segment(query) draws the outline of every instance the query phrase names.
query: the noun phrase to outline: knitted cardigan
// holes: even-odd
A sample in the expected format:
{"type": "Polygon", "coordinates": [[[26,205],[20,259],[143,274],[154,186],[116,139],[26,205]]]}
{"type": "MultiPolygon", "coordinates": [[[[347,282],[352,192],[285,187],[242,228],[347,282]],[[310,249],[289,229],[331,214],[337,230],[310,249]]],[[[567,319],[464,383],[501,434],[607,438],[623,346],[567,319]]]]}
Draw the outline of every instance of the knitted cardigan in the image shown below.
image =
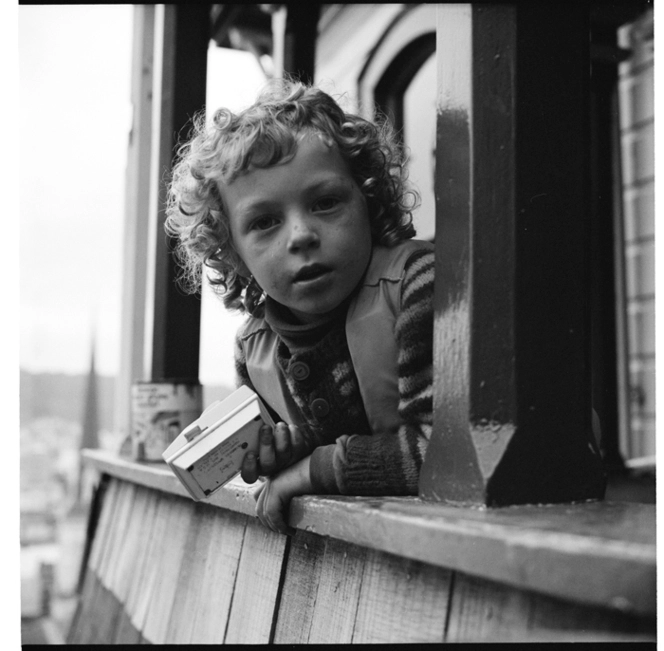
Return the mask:
{"type": "MultiPolygon", "coordinates": [[[[310,469],[312,483],[317,494],[388,495],[417,495],[419,472],[432,428],[432,389],[433,301],[434,261],[433,252],[421,250],[412,254],[405,265],[402,286],[401,311],[396,320],[395,337],[398,347],[399,398],[398,411],[403,422],[396,434],[373,434],[368,423],[348,347],[343,319],[337,320],[336,325],[311,346],[291,351],[282,339],[277,346],[277,362],[282,372],[295,362],[303,362],[312,370],[306,382],[289,382],[288,387],[305,425],[300,427],[312,451],[310,469]],[[324,397],[330,408],[329,415],[321,422],[311,411],[310,405],[313,397],[324,397]]],[[[241,341],[242,327],[235,340],[235,360],[238,382],[253,388],[247,369],[241,341]]]]}

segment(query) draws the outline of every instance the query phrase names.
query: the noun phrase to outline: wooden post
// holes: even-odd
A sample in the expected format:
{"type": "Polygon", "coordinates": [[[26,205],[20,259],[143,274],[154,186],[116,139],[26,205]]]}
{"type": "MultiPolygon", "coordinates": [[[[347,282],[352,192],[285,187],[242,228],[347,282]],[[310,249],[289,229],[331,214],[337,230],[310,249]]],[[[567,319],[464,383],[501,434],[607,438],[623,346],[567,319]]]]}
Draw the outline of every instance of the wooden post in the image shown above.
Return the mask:
{"type": "Polygon", "coordinates": [[[315,51],[318,32],[318,22],[320,14],[320,4],[307,2],[287,4],[287,14],[284,41],[284,50],[281,59],[283,63],[283,71],[294,75],[305,83],[312,84],[314,79],[315,51]]]}
{"type": "Polygon", "coordinates": [[[436,192],[437,200],[436,274],[434,358],[434,429],[421,475],[420,495],[428,499],[457,503],[496,506],[523,503],[547,503],[602,498],[604,489],[602,463],[591,429],[589,348],[588,197],[588,21],[584,4],[510,5],[438,5],[437,54],[439,65],[436,192]]]}
{"type": "Polygon", "coordinates": [[[176,284],[179,268],[172,254],[175,242],[165,236],[163,228],[165,217],[165,184],[179,140],[186,138],[191,125],[190,121],[194,114],[205,107],[207,53],[210,37],[210,5],[204,4],[165,5],[164,10],[160,99],[160,119],[159,141],[154,154],[153,163],[155,176],[153,181],[158,184],[156,216],[156,235],[154,243],[154,302],[152,312],[152,342],[151,379],[178,378],[188,380],[198,380],[200,332],[200,297],[183,293],[176,284]]]}
{"type": "Polygon", "coordinates": [[[123,252],[123,272],[121,344],[120,365],[115,393],[114,428],[124,437],[130,434],[131,426],[130,388],[133,381],[144,379],[144,341],[147,265],[145,252],[148,246],[148,225],[150,160],[151,152],[154,23],[155,7],[150,5],[135,5],[133,9],[133,42],[131,96],[133,108],[132,122],[127,155],[123,252]]]}

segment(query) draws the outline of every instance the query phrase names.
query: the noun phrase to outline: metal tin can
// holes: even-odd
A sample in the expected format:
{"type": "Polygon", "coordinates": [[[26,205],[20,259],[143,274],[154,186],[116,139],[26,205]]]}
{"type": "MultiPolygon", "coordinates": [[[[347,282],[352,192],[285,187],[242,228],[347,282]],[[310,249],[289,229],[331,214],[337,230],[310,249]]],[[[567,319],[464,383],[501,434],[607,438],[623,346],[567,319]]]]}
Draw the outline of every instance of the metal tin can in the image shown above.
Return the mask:
{"type": "Polygon", "coordinates": [[[202,387],[200,383],[182,380],[164,380],[155,382],[145,381],[134,382],[131,389],[132,407],[132,456],[137,461],[163,461],[162,454],[182,430],[202,414],[202,387]]]}

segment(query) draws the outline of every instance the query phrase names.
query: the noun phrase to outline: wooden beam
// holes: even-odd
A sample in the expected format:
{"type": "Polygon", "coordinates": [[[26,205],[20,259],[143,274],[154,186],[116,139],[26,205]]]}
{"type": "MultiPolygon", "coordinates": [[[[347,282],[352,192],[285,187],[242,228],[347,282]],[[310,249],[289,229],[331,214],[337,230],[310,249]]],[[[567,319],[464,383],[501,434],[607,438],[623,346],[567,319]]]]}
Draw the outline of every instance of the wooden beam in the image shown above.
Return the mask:
{"type": "Polygon", "coordinates": [[[315,54],[321,5],[319,3],[302,2],[287,5],[287,15],[285,31],[283,58],[283,72],[294,75],[305,83],[312,84],[314,79],[315,54]]]}
{"type": "Polygon", "coordinates": [[[434,429],[421,475],[420,496],[455,503],[497,506],[522,503],[549,503],[602,498],[604,479],[599,450],[592,436],[589,356],[588,104],[589,35],[586,8],[581,4],[551,4],[532,6],[520,2],[515,5],[440,5],[437,24],[439,69],[436,192],[437,198],[434,429]]]}
{"type": "Polygon", "coordinates": [[[161,121],[158,148],[155,154],[155,181],[158,185],[156,219],[156,235],[154,243],[154,302],[152,318],[152,343],[151,380],[178,378],[189,381],[198,380],[200,337],[200,296],[186,295],[176,285],[179,268],[172,254],[175,243],[164,235],[166,182],[178,142],[186,138],[191,125],[190,121],[194,113],[204,108],[206,91],[207,54],[210,37],[210,5],[204,4],[164,5],[162,64],[160,96],[161,121]]]}
{"type": "Polygon", "coordinates": [[[131,98],[133,109],[131,129],[128,146],[126,174],[123,265],[122,313],[120,366],[115,394],[114,417],[114,428],[124,437],[129,435],[131,427],[130,391],[133,381],[145,379],[144,358],[144,340],[147,268],[146,253],[148,246],[148,222],[145,218],[149,210],[150,167],[152,128],[152,107],[154,24],[155,7],[150,5],[135,5],[133,9],[133,40],[131,98]]]}

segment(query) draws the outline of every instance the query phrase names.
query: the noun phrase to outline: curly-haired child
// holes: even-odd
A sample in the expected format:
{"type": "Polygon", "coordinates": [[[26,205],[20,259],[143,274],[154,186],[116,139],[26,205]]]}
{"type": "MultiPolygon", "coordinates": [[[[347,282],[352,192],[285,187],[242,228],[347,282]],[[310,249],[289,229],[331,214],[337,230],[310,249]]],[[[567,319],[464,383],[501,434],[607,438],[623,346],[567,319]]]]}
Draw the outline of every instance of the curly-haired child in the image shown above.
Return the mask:
{"type": "Polygon", "coordinates": [[[197,290],[203,269],[228,308],[249,313],[236,338],[235,360],[239,381],[256,391],[275,414],[276,429],[262,428],[259,454],[245,457],[241,475],[248,484],[267,476],[257,494],[257,514],[263,524],[278,532],[291,533],[286,516],[291,497],[306,494],[399,495],[417,494],[419,472],[432,427],[433,246],[413,239],[412,212],[418,195],[407,187],[402,154],[386,121],[378,125],[345,111],[324,91],[287,80],[269,84],[254,104],[236,115],[225,109],[217,110],[209,127],[201,114],[196,118],[193,138],[181,148],[170,187],[166,230],[179,239],[177,250],[189,290],[197,290]]]}

